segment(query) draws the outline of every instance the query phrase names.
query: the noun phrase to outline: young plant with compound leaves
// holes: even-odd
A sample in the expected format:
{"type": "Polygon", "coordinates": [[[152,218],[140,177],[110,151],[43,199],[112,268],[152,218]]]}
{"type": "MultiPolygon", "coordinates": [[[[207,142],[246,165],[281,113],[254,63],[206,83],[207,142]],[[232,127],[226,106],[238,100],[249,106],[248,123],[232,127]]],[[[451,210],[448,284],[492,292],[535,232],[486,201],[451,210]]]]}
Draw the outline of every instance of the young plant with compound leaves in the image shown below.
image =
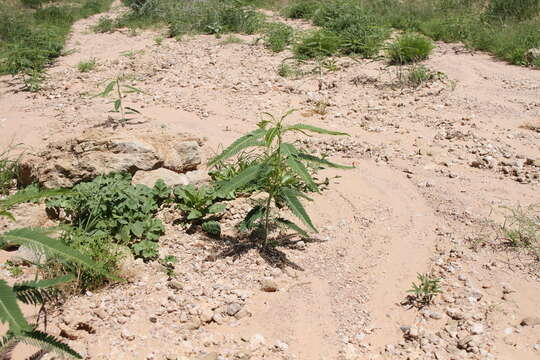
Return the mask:
{"type": "Polygon", "coordinates": [[[116,98],[113,103],[114,105],[112,112],[120,112],[121,117],[118,121],[122,124],[130,120],[126,115],[131,114],[140,114],[139,111],[131,107],[125,106],[123,100],[124,94],[131,93],[141,93],[143,92],[139,89],[130,85],[122,84],[123,78],[122,76],[118,76],[109,82],[103,91],[95,96],[105,97],[109,96],[110,92],[116,91],[116,98]]]}
{"type": "Polygon", "coordinates": [[[232,192],[250,183],[257,184],[259,190],[267,195],[263,203],[255,205],[246,216],[241,224],[241,228],[248,230],[262,229],[262,245],[266,246],[269,240],[270,230],[279,225],[291,229],[304,237],[308,237],[308,232],[317,232],[316,228],[299,199],[312,200],[305,194],[309,191],[320,192],[319,187],[308,169],[312,165],[345,168],[351,167],[333,163],[325,159],[307,153],[296,147],[291,143],[285,141],[285,136],[290,134],[299,133],[306,135],[312,133],[343,136],[348,134],[324,129],[305,124],[286,125],[285,120],[293,111],[292,110],[277,118],[269,113],[265,113],[266,118],[259,122],[258,129],[236,140],[220,154],[210,160],[209,166],[213,167],[247,150],[259,152],[259,160],[243,170],[236,176],[220,184],[218,191],[218,196],[225,197],[232,192]],[[273,215],[273,207],[280,209],[285,207],[302,222],[306,230],[288,219],[273,215]]]}
{"type": "Polygon", "coordinates": [[[419,305],[424,306],[431,304],[434,298],[437,294],[442,293],[440,286],[441,278],[435,278],[428,274],[421,274],[417,274],[418,284],[412,282],[412,288],[408,292],[413,294],[414,298],[419,305]]]}

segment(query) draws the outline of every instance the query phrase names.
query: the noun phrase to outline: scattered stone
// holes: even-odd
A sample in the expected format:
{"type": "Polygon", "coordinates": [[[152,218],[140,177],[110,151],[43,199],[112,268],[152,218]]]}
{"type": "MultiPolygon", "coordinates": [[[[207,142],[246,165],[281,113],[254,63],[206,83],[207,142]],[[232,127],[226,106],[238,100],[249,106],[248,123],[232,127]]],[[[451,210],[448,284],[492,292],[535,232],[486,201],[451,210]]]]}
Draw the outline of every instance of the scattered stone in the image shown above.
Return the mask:
{"type": "Polygon", "coordinates": [[[475,335],[479,335],[484,333],[484,328],[483,324],[478,323],[474,323],[471,327],[470,330],[471,334],[475,335]]]}
{"type": "Polygon", "coordinates": [[[259,348],[264,345],[265,345],[266,342],[264,337],[260,334],[256,334],[252,336],[249,341],[250,343],[250,348],[253,350],[255,350],[259,348]]]}
{"type": "Polygon", "coordinates": [[[232,303],[227,306],[227,313],[229,316],[233,316],[237,314],[242,308],[242,307],[240,304],[236,303],[232,303]]]}
{"type": "Polygon", "coordinates": [[[124,328],[121,332],[121,337],[125,340],[129,341],[133,341],[135,339],[135,335],[131,334],[128,329],[124,328]]]}
{"type": "Polygon", "coordinates": [[[274,347],[276,350],[284,352],[288,350],[288,344],[282,341],[278,340],[274,346],[274,347]]]}
{"type": "Polygon", "coordinates": [[[532,317],[525,317],[520,323],[521,326],[531,326],[533,327],[537,325],[540,325],[540,317],[534,316],[530,316],[532,317]]]}
{"type": "Polygon", "coordinates": [[[431,311],[429,315],[429,317],[433,319],[438,320],[442,319],[444,316],[443,314],[439,312],[431,311]]]}
{"type": "Polygon", "coordinates": [[[267,279],[266,279],[261,282],[261,290],[265,292],[276,292],[279,290],[279,286],[278,285],[275,281],[267,279]]]}

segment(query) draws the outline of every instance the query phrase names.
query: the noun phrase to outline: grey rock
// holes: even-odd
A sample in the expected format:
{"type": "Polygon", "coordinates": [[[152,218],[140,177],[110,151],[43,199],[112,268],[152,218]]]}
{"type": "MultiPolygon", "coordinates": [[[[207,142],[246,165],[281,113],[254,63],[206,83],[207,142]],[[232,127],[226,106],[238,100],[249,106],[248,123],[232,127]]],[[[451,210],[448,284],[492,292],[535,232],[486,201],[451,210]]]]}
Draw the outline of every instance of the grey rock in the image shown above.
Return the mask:
{"type": "Polygon", "coordinates": [[[472,323],[470,330],[471,334],[475,335],[479,335],[484,333],[484,328],[483,324],[478,323],[474,323],[473,325],[472,323]]]}
{"type": "Polygon", "coordinates": [[[227,313],[229,316],[233,316],[237,314],[242,308],[242,307],[240,304],[236,303],[232,303],[227,306],[227,313]]]}

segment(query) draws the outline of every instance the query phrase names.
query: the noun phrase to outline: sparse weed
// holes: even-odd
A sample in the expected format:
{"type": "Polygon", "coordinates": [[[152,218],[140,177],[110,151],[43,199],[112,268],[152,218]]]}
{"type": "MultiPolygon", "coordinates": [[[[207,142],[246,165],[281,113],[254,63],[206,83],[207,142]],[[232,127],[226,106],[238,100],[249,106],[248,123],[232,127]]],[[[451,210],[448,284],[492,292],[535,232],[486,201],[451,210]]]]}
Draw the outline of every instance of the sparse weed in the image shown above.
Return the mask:
{"type": "Polygon", "coordinates": [[[289,78],[298,78],[303,76],[304,72],[301,67],[297,60],[290,63],[286,60],[282,61],[278,67],[277,72],[279,76],[289,78]]]}
{"type": "Polygon", "coordinates": [[[164,40],[164,37],[162,36],[158,36],[154,38],[154,42],[156,46],[161,46],[164,40]]]}
{"type": "Polygon", "coordinates": [[[335,164],[325,159],[308,154],[297,148],[291,143],[284,142],[284,135],[288,133],[304,133],[309,132],[332,135],[348,135],[340,132],[331,131],[304,124],[286,125],[284,121],[291,111],[282,116],[277,119],[270,114],[258,124],[258,129],[236,140],[220,154],[210,160],[209,166],[213,167],[247,151],[251,154],[257,154],[258,161],[246,168],[229,180],[220,184],[218,191],[219,196],[225,197],[232,192],[250,183],[256,183],[259,191],[267,195],[266,199],[252,208],[242,222],[240,228],[260,235],[262,242],[262,246],[267,246],[270,242],[269,236],[271,231],[281,226],[294,231],[304,237],[308,237],[307,231],[286,218],[275,216],[274,206],[278,209],[286,207],[312,232],[318,232],[300,201],[300,198],[311,200],[305,193],[309,191],[319,192],[319,187],[315,182],[308,170],[309,164],[341,168],[350,167],[335,164]]]}
{"type": "Polygon", "coordinates": [[[22,267],[18,264],[16,264],[12,261],[11,260],[7,260],[5,263],[5,267],[8,272],[14,277],[18,277],[22,275],[23,273],[22,267]]]}
{"type": "Polygon", "coordinates": [[[164,271],[170,280],[176,278],[175,267],[175,265],[178,261],[176,257],[171,255],[168,255],[164,257],[159,259],[158,261],[163,267],[164,271]]]}
{"type": "Polygon", "coordinates": [[[510,247],[525,249],[528,252],[538,261],[540,261],[540,210],[538,205],[532,205],[527,207],[505,208],[509,213],[505,216],[505,221],[501,228],[502,237],[510,247]]]}
{"type": "Polygon", "coordinates": [[[17,159],[11,159],[9,156],[9,151],[7,150],[0,154],[0,195],[4,195],[8,194],[10,190],[16,185],[16,181],[19,175],[19,164],[17,159]]]}
{"type": "Polygon", "coordinates": [[[274,52],[280,52],[286,49],[290,44],[293,38],[294,34],[293,28],[285,24],[281,23],[272,23],[268,24],[265,30],[264,41],[267,48],[274,52]]]}
{"type": "Polygon", "coordinates": [[[402,88],[406,86],[409,87],[417,88],[431,81],[442,79],[446,76],[440,72],[436,72],[423,65],[413,64],[407,67],[398,67],[397,72],[397,80],[399,84],[402,88]]]}
{"type": "Polygon", "coordinates": [[[82,61],[78,63],[77,67],[79,71],[83,73],[92,71],[95,67],[96,67],[97,63],[95,59],[93,59],[86,61],[82,61]]]}
{"type": "Polygon", "coordinates": [[[489,18],[497,20],[505,20],[511,18],[511,19],[522,20],[530,19],[536,17],[540,11],[540,0],[490,0],[487,8],[484,14],[489,18]]]}
{"type": "Polygon", "coordinates": [[[387,46],[386,53],[388,60],[391,64],[405,64],[412,63],[427,59],[434,47],[433,43],[429,39],[422,35],[413,33],[407,33],[402,35],[393,42],[387,46]]]}
{"type": "Polygon", "coordinates": [[[100,17],[97,24],[92,27],[92,30],[97,33],[107,33],[114,32],[117,26],[114,20],[111,18],[107,16],[104,16],[100,17]]]}
{"type": "Polygon", "coordinates": [[[230,35],[218,43],[221,45],[236,44],[244,43],[243,42],[245,41],[233,35],[230,35]]]}
{"type": "Polygon", "coordinates": [[[418,284],[412,282],[412,288],[408,292],[413,294],[415,303],[420,306],[426,306],[431,304],[434,298],[437,294],[442,293],[442,289],[440,287],[440,283],[441,279],[432,277],[430,274],[422,274],[418,273],[417,278],[419,282],[418,284]]]}

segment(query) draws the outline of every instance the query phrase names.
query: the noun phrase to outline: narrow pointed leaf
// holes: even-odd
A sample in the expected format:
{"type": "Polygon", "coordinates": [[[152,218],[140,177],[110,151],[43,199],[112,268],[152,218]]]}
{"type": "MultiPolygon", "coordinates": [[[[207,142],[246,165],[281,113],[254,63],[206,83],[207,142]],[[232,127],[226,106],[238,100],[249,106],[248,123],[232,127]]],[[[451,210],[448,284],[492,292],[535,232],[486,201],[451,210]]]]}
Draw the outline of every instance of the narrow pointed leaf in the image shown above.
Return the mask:
{"type": "Polygon", "coordinates": [[[7,232],[2,235],[3,239],[9,242],[21,245],[24,245],[37,252],[41,252],[50,255],[57,256],[67,261],[74,262],[96,271],[109,278],[118,281],[123,281],[117,277],[112,275],[100,268],[101,267],[88,257],[73,249],[65,245],[60,241],[52,238],[46,235],[46,229],[38,229],[22,228],[7,232]]]}
{"type": "Polygon", "coordinates": [[[17,299],[15,293],[5,280],[0,280],[0,322],[9,324],[9,329],[16,335],[17,335],[31,328],[30,326],[24,317],[20,308],[17,303],[17,299]]]}
{"type": "Polygon", "coordinates": [[[258,178],[259,174],[264,167],[263,164],[257,164],[249,167],[245,169],[236,176],[226,182],[218,189],[217,193],[221,196],[225,196],[231,192],[245,185],[258,178]]]}
{"type": "Polygon", "coordinates": [[[129,93],[132,92],[139,93],[143,92],[139,89],[135,87],[128,85],[123,85],[123,87],[131,91],[125,91],[129,93]]]}
{"type": "Polygon", "coordinates": [[[140,114],[140,110],[139,112],[138,110],[131,107],[126,107],[127,110],[131,111],[131,113],[133,113],[140,114]]]}
{"type": "Polygon", "coordinates": [[[113,90],[116,83],[116,80],[114,80],[108,84],[102,93],[101,93],[96,96],[100,96],[105,97],[109,95],[112,90],[113,90]]]}
{"type": "Polygon", "coordinates": [[[82,359],[82,356],[80,355],[70,347],[53,336],[37,330],[27,331],[20,335],[19,337],[22,342],[38,347],[51,352],[54,352],[60,355],[68,355],[77,359],[82,359]]]}
{"type": "Polygon", "coordinates": [[[259,144],[259,139],[263,137],[266,133],[265,129],[260,128],[240,138],[235,141],[220,154],[216,156],[209,161],[208,166],[211,167],[215,165],[221,161],[225,160],[237,154],[244,149],[259,144]]]}
{"type": "Polygon", "coordinates": [[[7,198],[0,201],[0,215],[9,217],[9,213],[6,211],[15,205],[31,201],[35,201],[43,198],[64,195],[71,191],[67,189],[57,189],[55,190],[46,190],[32,191],[22,190],[17,192],[11,196],[7,198]]]}
{"type": "Polygon", "coordinates": [[[334,135],[343,136],[351,136],[348,134],[343,132],[339,132],[325,129],[306,124],[298,123],[299,124],[292,125],[285,128],[284,131],[307,131],[322,134],[334,135]]]}
{"type": "Polygon", "coordinates": [[[300,177],[309,187],[312,191],[318,192],[318,187],[314,181],[304,165],[300,162],[296,160],[293,158],[287,158],[286,162],[290,169],[300,177]]]}
{"type": "Polygon", "coordinates": [[[117,113],[118,112],[121,104],[121,100],[119,99],[118,99],[114,101],[114,109],[117,113]]]}
{"type": "Polygon", "coordinates": [[[257,205],[251,209],[240,224],[240,229],[241,231],[245,231],[250,229],[254,227],[257,221],[263,217],[266,211],[266,207],[261,205],[257,205]]]}
{"type": "Polygon", "coordinates": [[[276,221],[281,224],[291,229],[296,232],[302,236],[306,238],[309,237],[308,233],[300,227],[293,222],[287,219],[281,218],[277,218],[276,221]]]}
{"type": "Polygon", "coordinates": [[[289,143],[282,143],[280,147],[280,150],[283,155],[290,156],[294,156],[298,154],[299,152],[297,148],[293,145],[289,143]]]}
{"type": "Polygon", "coordinates": [[[283,199],[285,203],[292,213],[308,226],[310,230],[314,232],[318,232],[304,208],[303,206],[297,197],[295,192],[290,189],[283,189],[280,193],[281,198],[283,199]]]}
{"type": "Polygon", "coordinates": [[[188,215],[187,218],[187,220],[193,220],[198,219],[203,217],[203,214],[199,211],[195,209],[192,209],[188,215]]]}
{"type": "Polygon", "coordinates": [[[42,304],[48,301],[50,301],[56,298],[59,292],[53,287],[73,280],[76,278],[72,273],[64,276],[51,279],[36,281],[27,281],[14,284],[13,288],[18,300],[22,301],[23,303],[36,305],[37,304],[42,304]]]}
{"type": "Polygon", "coordinates": [[[352,169],[355,167],[351,166],[343,165],[334,163],[327,160],[308,154],[304,153],[300,153],[299,152],[298,157],[304,160],[313,162],[321,165],[330,167],[334,168],[347,169],[352,169]]]}

